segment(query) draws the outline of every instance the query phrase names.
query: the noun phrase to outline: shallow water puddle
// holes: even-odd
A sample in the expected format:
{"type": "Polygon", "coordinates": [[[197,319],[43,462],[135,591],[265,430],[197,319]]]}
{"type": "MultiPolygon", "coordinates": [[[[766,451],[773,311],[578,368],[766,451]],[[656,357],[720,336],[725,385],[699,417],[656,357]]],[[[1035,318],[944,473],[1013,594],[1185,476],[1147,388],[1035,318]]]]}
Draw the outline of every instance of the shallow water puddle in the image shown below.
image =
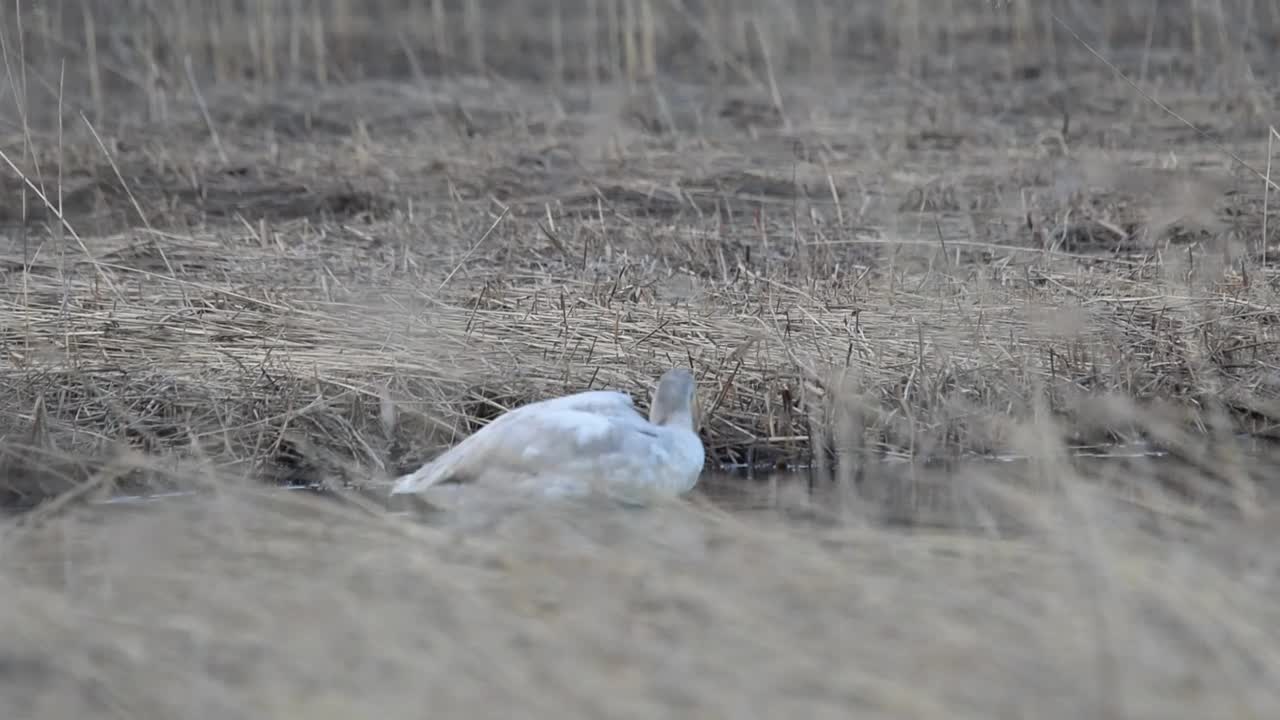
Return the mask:
{"type": "MultiPolygon", "coordinates": [[[[1007,455],[996,457],[977,457],[961,460],[949,467],[932,467],[910,462],[908,457],[886,457],[861,467],[851,484],[840,484],[830,471],[820,472],[805,468],[784,470],[737,468],[707,470],[690,496],[692,500],[706,502],[726,512],[751,516],[763,515],[798,520],[834,520],[852,513],[893,525],[990,531],[1011,526],[1006,513],[1001,512],[1000,503],[982,495],[979,488],[981,478],[1015,478],[1023,474],[1022,466],[1034,462],[1032,457],[1007,455]]],[[[1076,448],[1070,457],[1089,462],[1162,461],[1166,454],[1141,445],[1076,448]]],[[[137,506],[160,502],[174,502],[207,494],[199,491],[172,491],[149,494],[122,494],[89,502],[98,506],[137,506]]],[[[358,491],[376,505],[382,500],[380,486],[358,491]]],[[[322,491],[317,486],[295,485],[279,487],[283,491],[322,491]]]]}

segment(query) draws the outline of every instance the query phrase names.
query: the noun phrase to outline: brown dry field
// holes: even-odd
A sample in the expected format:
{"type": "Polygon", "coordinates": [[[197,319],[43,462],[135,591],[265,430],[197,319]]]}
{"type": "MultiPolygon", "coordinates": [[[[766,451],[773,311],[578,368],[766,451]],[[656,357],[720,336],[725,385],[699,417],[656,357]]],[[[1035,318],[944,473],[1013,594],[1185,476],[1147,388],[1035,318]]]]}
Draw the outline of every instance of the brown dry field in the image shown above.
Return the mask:
{"type": "Polygon", "coordinates": [[[466,716],[1036,718],[1274,717],[1280,705],[1272,488],[1280,397],[1274,222],[1268,221],[1280,2],[1190,0],[1159,14],[1145,4],[1090,1],[577,0],[189,2],[16,2],[0,8],[0,303],[0,505],[18,512],[0,528],[0,714],[7,718],[466,716]],[[717,475],[688,501],[631,511],[590,503],[540,508],[480,507],[464,517],[406,517],[383,508],[384,485],[513,404],[588,388],[622,388],[646,406],[649,383],[675,363],[698,373],[711,465],[812,467],[807,483],[717,475]],[[113,494],[175,490],[201,496],[126,507],[96,504],[113,494]],[[1078,451],[1119,444],[1164,453],[1096,462],[1078,451]],[[322,496],[270,488],[281,483],[317,486],[322,496]]]}

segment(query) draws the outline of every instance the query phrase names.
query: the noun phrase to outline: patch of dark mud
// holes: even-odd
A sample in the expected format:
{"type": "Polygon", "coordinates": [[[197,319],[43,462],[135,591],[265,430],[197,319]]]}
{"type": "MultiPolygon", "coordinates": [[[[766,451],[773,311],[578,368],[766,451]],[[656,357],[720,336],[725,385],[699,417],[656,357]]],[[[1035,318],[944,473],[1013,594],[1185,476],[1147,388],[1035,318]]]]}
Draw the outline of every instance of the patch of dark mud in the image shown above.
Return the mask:
{"type": "MultiPolygon", "coordinates": [[[[47,705],[50,697],[56,693],[81,698],[87,688],[82,688],[65,669],[59,667],[41,652],[24,650],[6,649],[0,656],[0,692],[4,699],[0,704],[6,711],[5,715],[11,717],[37,717],[40,706],[47,705]]],[[[94,709],[105,712],[110,705],[106,703],[97,703],[94,709]]]]}
{"type": "Polygon", "coordinates": [[[1136,226],[1123,227],[1095,220],[1085,219],[1055,226],[1049,230],[1046,240],[1050,247],[1057,250],[1076,253],[1105,252],[1135,252],[1140,250],[1140,233],[1136,226]]]}
{"type": "MultiPolygon", "coordinates": [[[[150,429],[142,427],[149,419],[122,418],[110,408],[101,411],[89,403],[75,403],[79,388],[68,386],[54,387],[49,384],[57,372],[14,379],[5,389],[14,408],[0,414],[0,510],[17,511],[32,509],[47,501],[70,493],[80,499],[96,494],[124,491],[154,490],[167,484],[155,468],[120,462],[120,451],[130,447],[152,454],[158,447],[152,440],[162,435],[167,436],[171,444],[189,444],[189,436],[173,424],[150,429]],[[116,443],[105,438],[120,438],[116,443]]],[[[115,404],[111,399],[97,404],[115,404]]]]}
{"type": "Polygon", "coordinates": [[[285,139],[295,140],[320,135],[349,135],[355,127],[350,119],[331,113],[298,106],[294,104],[280,101],[269,101],[239,110],[231,106],[215,115],[214,119],[219,127],[248,131],[269,131],[285,139]]]}
{"type": "Polygon", "coordinates": [[[691,193],[713,194],[721,199],[764,200],[780,200],[789,201],[795,199],[798,193],[795,183],[789,178],[769,177],[754,173],[742,171],[735,171],[715,175],[708,178],[683,183],[683,187],[691,193]]]}
{"type": "Polygon", "coordinates": [[[970,138],[970,134],[954,132],[947,132],[939,130],[924,130],[907,135],[904,145],[908,150],[917,151],[952,151],[960,149],[970,138]]]}
{"type": "Polygon", "coordinates": [[[163,244],[155,238],[146,238],[98,255],[96,259],[99,263],[126,267],[153,273],[176,274],[206,274],[226,265],[225,259],[226,247],[213,247],[184,243],[172,238],[165,238],[163,244]]]}
{"type": "Polygon", "coordinates": [[[34,508],[49,499],[71,491],[84,483],[91,477],[95,464],[69,457],[49,447],[42,447],[25,442],[16,442],[5,439],[0,441],[0,510],[11,512],[20,512],[34,508]]]}
{"type": "MultiPolygon", "coordinates": [[[[56,187],[48,186],[42,189],[49,203],[56,207],[61,206],[63,217],[82,234],[108,234],[127,227],[132,223],[143,224],[117,181],[109,181],[73,176],[65,179],[60,198],[56,187]]],[[[6,176],[0,179],[0,191],[6,199],[0,203],[0,225],[10,228],[48,226],[58,223],[57,213],[49,208],[43,200],[20,179],[6,176]]]]}
{"type": "Polygon", "coordinates": [[[1153,252],[1157,248],[1168,246],[1186,248],[1193,251],[1198,247],[1204,249],[1216,243],[1219,236],[1211,230],[1194,224],[1176,223],[1163,226],[1154,226],[1139,222],[1126,222],[1121,224],[1095,219],[1081,219],[1053,226],[1043,237],[1051,249],[1067,252],[1089,254],[1103,253],[1108,254],[1139,255],[1153,252]]]}
{"type": "Polygon", "coordinates": [[[358,480],[391,453],[382,429],[378,404],[339,386],[323,386],[324,397],[308,405],[299,402],[302,393],[314,394],[313,380],[289,376],[274,365],[221,373],[211,368],[194,367],[180,376],[140,369],[98,372],[53,372],[0,375],[0,389],[10,401],[0,416],[0,508],[24,511],[70,491],[78,498],[92,499],[115,494],[146,494],[192,489],[208,482],[245,478],[270,485],[331,484],[358,480]]]}
{"type": "Polygon", "coordinates": [[[527,156],[519,158],[514,166],[497,168],[487,172],[475,180],[459,179],[454,186],[463,199],[495,198],[505,204],[527,202],[536,204],[540,211],[543,203],[564,191],[566,187],[578,185],[569,174],[550,169],[547,163],[527,156]]]}
{"type": "MultiPolygon", "coordinates": [[[[296,90],[286,90],[278,96],[266,99],[229,98],[223,109],[215,112],[214,121],[224,135],[258,136],[271,135],[277,140],[298,141],[327,137],[348,137],[360,129],[379,139],[415,137],[425,133],[436,139],[441,132],[468,138],[501,134],[517,128],[527,128],[528,105],[501,94],[445,82],[414,85],[381,81],[358,84],[337,90],[329,89],[320,97],[296,90]]],[[[202,120],[193,120],[186,131],[189,135],[202,136],[207,132],[202,120]]]]}
{"type": "Polygon", "coordinates": [[[732,97],[725,100],[720,106],[717,112],[718,117],[727,122],[733,127],[740,130],[761,129],[776,129],[783,126],[783,115],[773,103],[750,98],[740,98],[732,97]]]}
{"type": "MultiPolygon", "coordinates": [[[[18,276],[27,273],[36,276],[54,276],[58,271],[55,256],[41,252],[44,244],[38,240],[34,241],[30,238],[6,237],[0,233],[4,250],[0,255],[0,287],[12,281],[11,275],[18,276]],[[38,252],[43,257],[35,257],[38,252]]],[[[41,291],[27,289],[29,302],[40,304],[56,304],[59,297],[41,291]]]]}
{"type": "MultiPolygon", "coordinates": [[[[668,220],[687,214],[696,214],[693,199],[666,189],[654,188],[646,191],[618,185],[606,185],[562,199],[562,205],[567,212],[593,215],[602,210],[607,214],[622,217],[643,217],[668,220]]],[[[714,211],[714,206],[708,206],[700,209],[714,211]]]]}
{"type": "Polygon", "coordinates": [[[910,188],[898,207],[898,212],[958,212],[965,209],[961,194],[953,183],[934,182],[910,188]]]}
{"type": "MultiPolygon", "coordinates": [[[[521,126],[524,119],[520,114],[511,111],[455,102],[447,107],[441,108],[439,115],[458,136],[472,138],[497,135],[521,126]]],[[[383,118],[379,124],[384,128],[398,124],[408,124],[404,121],[415,119],[411,116],[407,117],[402,116],[399,123],[395,123],[397,118],[383,118]]],[[[545,132],[546,128],[526,124],[524,128],[531,133],[538,132],[545,132]]]]}
{"type": "Polygon", "coordinates": [[[681,217],[703,218],[718,215],[725,221],[734,213],[745,212],[761,202],[792,202],[797,196],[796,186],[789,180],[776,179],[748,172],[732,172],[701,179],[687,180],[667,188],[655,186],[643,189],[619,185],[604,185],[562,198],[560,203],[569,212],[595,214],[601,210],[623,217],[644,217],[669,220],[681,217]]]}
{"type": "MultiPolygon", "coordinates": [[[[91,175],[69,178],[61,200],[63,216],[81,236],[110,234],[149,224],[201,224],[204,220],[241,217],[249,221],[279,221],[303,218],[341,220],[362,216],[370,218],[384,218],[395,206],[387,197],[346,184],[309,185],[285,178],[255,177],[250,168],[233,168],[203,179],[194,188],[187,179],[146,169],[124,174],[127,192],[110,168],[103,167],[91,175]]],[[[29,192],[25,212],[19,202],[0,203],[0,225],[33,227],[58,223],[57,215],[29,192]]],[[[0,191],[10,198],[18,198],[23,188],[19,179],[0,179],[0,191]]]]}
{"type": "Polygon", "coordinates": [[[224,181],[174,193],[173,197],[188,204],[206,218],[233,218],[238,216],[251,221],[263,219],[273,221],[311,218],[328,221],[362,217],[369,219],[385,217],[394,207],[394,203],[387,197],[348,186],[316,187],[290,182],[244,182],[224,181]]]}

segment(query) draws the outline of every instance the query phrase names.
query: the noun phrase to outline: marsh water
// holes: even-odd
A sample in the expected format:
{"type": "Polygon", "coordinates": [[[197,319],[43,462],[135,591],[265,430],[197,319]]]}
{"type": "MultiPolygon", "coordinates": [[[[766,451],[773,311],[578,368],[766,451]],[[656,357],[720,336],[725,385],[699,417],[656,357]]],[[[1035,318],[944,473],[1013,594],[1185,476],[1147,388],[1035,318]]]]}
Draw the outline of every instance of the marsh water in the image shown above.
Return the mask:
{"type": "MultiPolygon", "coordinates": [[[[991,458],[971,458],[941,465],[931,465],[903,459],[879,459],[862,465],[853,472],[806,469],[710,469],[704,472],[690,498],[719,510],[747,517],[784,517],[789,520],[829,520],[853,512],[893,525],[977,530],[1008,529],[1017,525],[1012,513],[1002,511],[1000,496],[989,492],[992,480],[1024,481],[1042,473],[1044,458],[1006,456],[991,458]]],[[[1096,477],[1157,476],[1172,467],[1165,453],[1143,446],[1113,446],[1077,449],[1066,458],[1051,458],[1055,461],[1069,460],[1075,467],[1088,466],[1087,473],[1096,477]]],[[[91,501],[104,510],[194,501],[202,494],[190,490],[142,495],[119,494],[91,501]]],[[[381,485],[358,492],[376,505],[385,502],[381,485]]],[[[318,492],[315,486],[294,485],[279,487],[280,492],[318,492]]]]}

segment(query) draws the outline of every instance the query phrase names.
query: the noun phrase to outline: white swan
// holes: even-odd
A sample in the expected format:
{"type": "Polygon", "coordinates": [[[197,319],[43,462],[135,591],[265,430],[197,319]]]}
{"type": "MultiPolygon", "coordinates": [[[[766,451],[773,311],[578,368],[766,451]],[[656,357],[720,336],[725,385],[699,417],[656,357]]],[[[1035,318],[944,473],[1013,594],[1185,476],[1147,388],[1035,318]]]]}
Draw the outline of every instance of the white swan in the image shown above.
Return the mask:
{"type": "Polygon", "coordinates": [[[679,495],[694,488],[704,463],[704,447],[696,431],[699,411],[694,375],[687,369],[676,368],[663,373],[654,391],[648,420],[637,411],[629,394],[612,391],[589,391],[527,404],[507,412],[415,472],[398,477],[391,494],[419,493],[444,484],[463,484],[529,491],[556,496],[586,494],[593,486],[622,499],[638,499],[637,494],[679,495]]]}

